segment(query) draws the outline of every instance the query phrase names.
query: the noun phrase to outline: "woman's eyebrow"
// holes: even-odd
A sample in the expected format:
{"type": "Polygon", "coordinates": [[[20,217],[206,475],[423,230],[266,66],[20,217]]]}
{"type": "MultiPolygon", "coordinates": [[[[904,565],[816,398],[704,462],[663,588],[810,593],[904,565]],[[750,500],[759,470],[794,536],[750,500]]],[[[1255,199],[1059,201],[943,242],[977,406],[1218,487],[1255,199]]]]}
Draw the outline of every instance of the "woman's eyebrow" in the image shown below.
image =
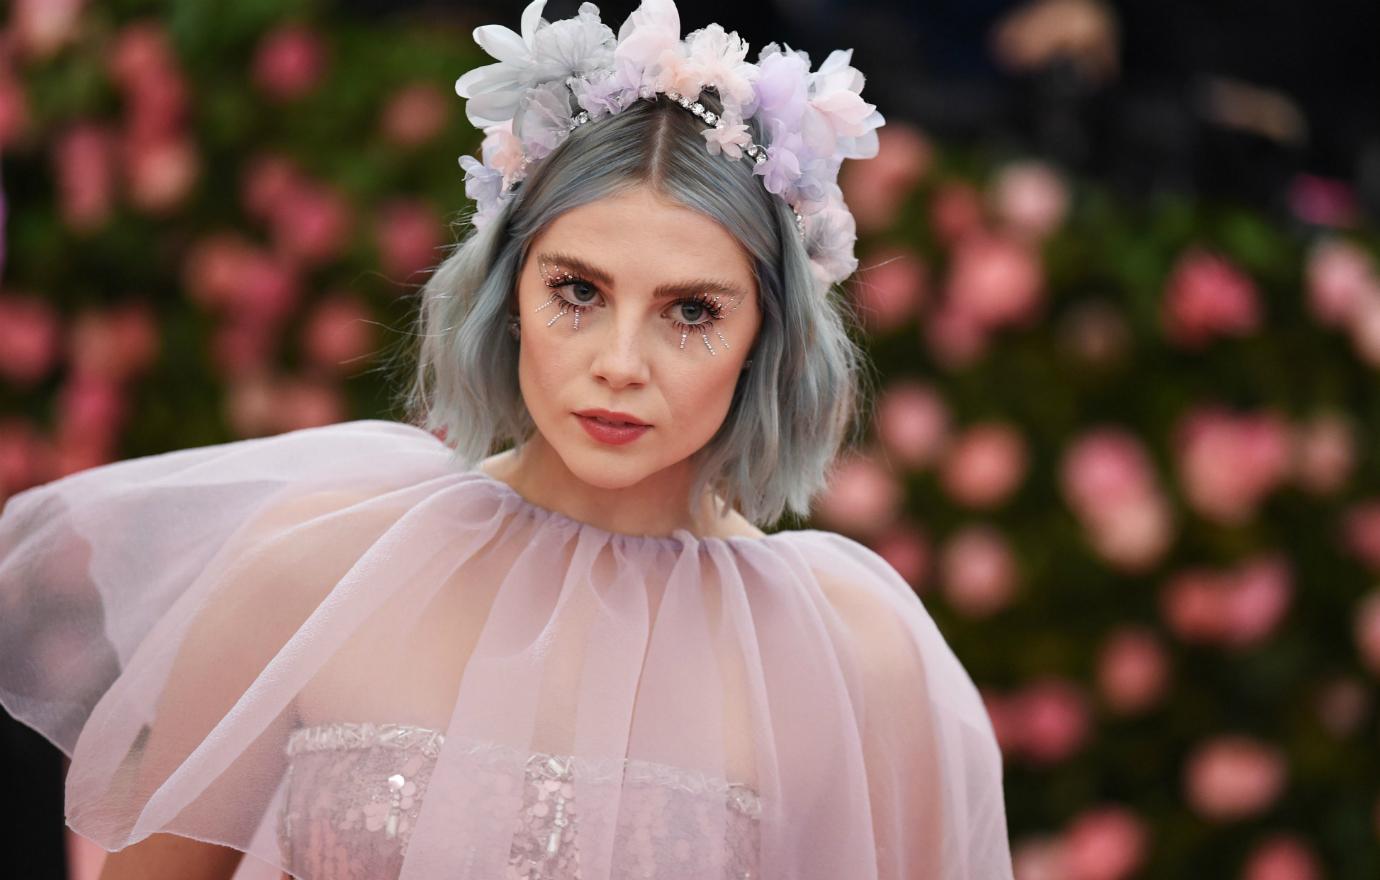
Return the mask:
{"type": "MultiPolygon", "coordinates": [[[[659,299],[689,296],[699,293],[715,293],[731,297],[744,296],[745,292],[740,286],[727,281],[716,279],[694,279],[686,281],[661,284],[652,292],[653,299],[659,299]]],[[[539,264],[546,263],[554,264],[586,279],[608,287],[614,286],[611,275],[587,262],[571,255],[557,252],[539,254],[539,264]]]]}

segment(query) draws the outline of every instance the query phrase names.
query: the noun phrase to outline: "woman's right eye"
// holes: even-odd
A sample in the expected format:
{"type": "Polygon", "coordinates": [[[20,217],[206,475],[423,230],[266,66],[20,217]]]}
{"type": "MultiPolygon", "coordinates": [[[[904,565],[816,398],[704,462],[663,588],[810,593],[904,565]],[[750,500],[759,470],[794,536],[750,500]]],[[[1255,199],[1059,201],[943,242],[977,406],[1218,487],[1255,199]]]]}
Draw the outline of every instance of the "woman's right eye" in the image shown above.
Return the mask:
{"type": "Polygon", "coordinates": [[[598,295],[598,289],[590,283],[580,280],[572,280],[555,286],[556,291],[564,291],[569,289],[570,295],[564,297],[574,305],[581,306],[588,306],[593,304],[594,300],[598,295]]]}

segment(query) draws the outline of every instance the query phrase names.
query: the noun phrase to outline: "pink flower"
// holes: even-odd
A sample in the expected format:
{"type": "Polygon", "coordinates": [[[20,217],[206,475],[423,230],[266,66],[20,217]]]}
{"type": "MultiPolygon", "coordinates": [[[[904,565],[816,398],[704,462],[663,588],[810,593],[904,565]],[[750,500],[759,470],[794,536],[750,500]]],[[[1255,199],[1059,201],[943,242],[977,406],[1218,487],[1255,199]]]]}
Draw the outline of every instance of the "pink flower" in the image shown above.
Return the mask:
{"type": "Polygon", "coordinates": [[[1028,759],[1038,764],[1055,764],[1066,760],[1083,747],[1090,735],[1091,722],[1086,698],[1080,688],[1071,682],[1060,678],[1045,677],[1026,687],[1018,697],[1019,713],[1023,721],[1022,751],[1028,759]]]}
{"type": "Polygon", "coordinates": [[[1320,685],[1315,696],[1315,708],[1319,720],[1331,735],[1339,739],[1354,735],[1371,712],[1373,705],[1370,689],[1358,676],[1339,676],[1320,685]]]}
{"type": "Polygon", "coordinates": [[[930,549],[927,537],[916,524],[899,523],[885,530],[871,541],[871,547],[898,572],[901,577],[918,589],[922,586],[930,565],[930,549]]]}
{"type": "Polygon", "coordinates": [[[26,136],[30,121],[27,96],[23,88],[9,71],[0,64],[0,150],[7,150],[26,136]]]}
{"type": "Polygon", "coordinates": [[[288,431],[333,424],[346,418],[346,405],[339,388],[331,384],[299,378],[293,378],[284,381],[277,389],[272,401],[272,420],[276,429],[283,431],[288,431]]]}
{"type": "Polygon", "coordinates": [[[868,455],[852,454],[841,457],[831,472],[827,489],[820,498],[815,511],[820,519],[841,530],[862,535],[876,534],[893,523],[902,500],[902,489],[893,476],[868,455]]]}
{"type": "Polygon", "coordinates": [[[444,129],[450,115],[450,102],[445,93],[430,83],[422,82],[405,86],[390,97],[383,111],[381,126],[384,137],[394,145],[405,148],[417,147],[433,139],[444,129]]]}
{"type": "Polygon", "coordinates": [[[54,463],[52,453],[33,424],[24,418],[9,416],[0,419],[0,503],[9,496],[46,481],[53,476],[54,463]]]}
{"type": "Polygon", "coordinates": [[[1224,634],[1228,595],[1219,578],[1201,569],[1187,569],[1172,577],[1160,591],[1161,611],[1170,629],[1181,639],[1191,642],[1210,642],[1222,640],[1224,634]]]}
{"type": "Polygon", "coordinates": [[[1034,318],[1041,303],[1044,282],[1042,269],[1036,257],[1026,245],[1012,238],[975,234],[966,236],[955,246],[946,286],[946,294],[951,304],[982,326],[990,328],[1004,325],[1023,324],[1034,318]]]}
{"type": "Polygon", "coordinates": [[[253,79],[262,90],[276,100],[290,100],[302,97],[314,90],[323,78],[326,64],[326,49],[320,37],[315,31],[300,25],[286,25],[266,35],[260,44],[253,62],[253,79]]]}
{"type": "Polygon", "coordinates": [[[1380,590],[1373,590],[1359,602],[1355,614],[1354,633],[1358,651],[1363,666],[1376,676],[1380,678],[1380,590]]]}
{"type": "Polygon", "coordinates": [[[1323,876],[1322,866],[1313,851],[1299,838],[1291,834],[1277,833],[1261,842],[1247,858],[1242,874],[1242,880],[1320,880],[1323,876]]]}
{"type": "Polygon", "coordinates": [[[1005,760],[1009,761],[1018,755],[1023,743],[1023,726],[1024,720],[1020,715],[1021,706],[1017,697],[986,688],[980,688],[980,694],[987,715],[992,725],[996,740],[1005,760]]]}
{"type": "Polygon", "coordinates": [[[1174,525],[1168,503],[1156,482],[1148,456],[1137,438],[1118,428],[1100,428],[1092,431],[1076,441],[1065,454],[1061,468],[1061,483],[1065,497],[1086,530],[1094,550],[1106,560],[1126,571],[1143,571],[1161,557],[1172,541],[1174,525]]]}
{"type": "Polygon", "coordinates": [[[373,352],[375,332],[371,313],[357,298],[340,293],[318,304],[308,318],[303,335],[303,351],[317,365],[341,372],[357,371],[365,359],[373,352]]]}
{"type": "Polygon", "coordinates": [[[141,210],[156,214],[165,213],[181,205],[188,196],[200,173],[200,157],[195,145],[188,136],[161,138],[149,141],[127,140],[124,151],[125,167],[131,202],[141,210]]]}
{"type": "Polygon", "coordinates": [[[442,221],[430,205],[421,201],[398,200],[380,208],[376,231],[382,264],[386,274],[400,283],[407,280],[415,273],[439,263],[441,256],[438,251],[442,243],[442,221]]]}
{"type": "Polygon", "coordinates": [[[102,227],[110,216],[114,200],[114,170],[116,141],[113,133],[104,126],[91,122],[80,122],[60,135],[54,147],[53,159],[56,171],[59,207],[64,223],[77,233],[87,233],[102,227]]]}
{"type": "Polygon", "coordinates": [[[287,317],[295,307],[301,294],[299,280],[291,265],[264,250],[252,249],[242,256],[239,268],[241,273],[233,290],[225,301],[225,305],[236,314],[248,320],[275,324],[287,317]]]}
{"type": "Polygon", "coordinates": [[[338,256],[346,245],[353,221],[351,206],[341,192],[325,185],[299,182],[284,191],[274,207],[271,218],[272,233],[279,252],[290,259],[308,265],[320,265],[338,256]]]}
{"type": "Polygon", "coordinates": [[[1352,186],[1344,181],[1309,174],[1299,173],[1290,181],[1287,199],[1294,215],[1308,223],[1321,226],[1348,227],[1354,224],[1357,211],[1356,199],[1352,186]]]}
{"type": "Polygon", "coordinates": [[[1175,442],[1181,480],[1189,504],[1202,515],[1222,523],[1239,524],[1252,517],[1260,501],[1281,482],[1289,467],[1289,433],[1284,420],[1271,413],[1240,415],[1215,407],[1201,407],[1184,418],[1177,428],[1175,442]]]}
{"type": "Polygon", "coordinates": [[[159,77],[177,66],[165,28],[160,23],[150,20],[142,20],[126,26],[120,30],[111,45],[108,61],[108,68],[113,79],[124,91],[135,91],[141,83],[159,77]]]}
{"type": "Polygon", "coordinates": [[[59,337],[59,318],[55,310],[43,300],[35,297],[4,295],[0,297],[0,375],[13,384],[22,387],[31,386],[47,375],[56,361],[59,337]]]}
{"type": "Polygon", "coordinates": [[[75,376],[65,383],[58,396],[57,437],[61,452],[67,453],[67,461],[60,466],[65,472],[108,460],[119,432],[123,425],[127,410],[127,399],[116,383],[99,377],[75,376]],[[71,452],[80,452],[72,457],[71,452]]]}
{"type": "Polygon", "coordinates": [[[231,380],[227,385],[227,393],[224,403],[225,419],[238,437],[253,437],[266,435],[273,432],[274,400],[275,388],[266,376],[257,372],[246,372],[231,380]]]}
{"type": "Polygon", "coordinates": [[[1239,820],[1259,814],[1269,808],[1277,799],[1285,787],[1287,768],[1284,757],[1277,748],[1246,736],[1228,734],[1213,738],[1195,748],[1185,764],[1183,784],[1190,807],[1206,818],[1221,821],[1239,820]]]}
{"type": "Polygon", "coordinates": [[[1140,868],[1147,850],[1148,831],[1143,820],[1124,806],[1107,805],[1083,811],[1074,818],[1064,835],[1065,856],[1070,880],[1121,880],[1130,876],[1140,868]]]}
{"type": "MultiPolygon", "coordinates": [[[[220,373],[234,384],[239,380],[258,375],[267,369],[278,344],[277,326],[262,321],[237,317],[233,317],[215,328],[212,343],[212,357],[220,373]]],[[[259,432],[237,428],[242,436],[250,436],[259,432]]]]}
{"type": "Polygon", "coordinates": [[[241,201],[247,213],[260,220],[266,221],[276,214],[280,205],[293,193],[306,184],[304,176],[292,160],[276,154],[261,154],[247,163],[241,179],[241,201]]]}
{"type": "Polygon", "coordinates": [[[1190,250],[1179,259],[1167,284],[1164,296],[1164,322],[1171,341],[1184,347],[1199,347],[1218,336],[1241,336],[1257,331],[1261,320],[1257,291],[1252,279],[1223,257],[1197,250],[1190,250]]]}
{"type": "Polygon", "coordinates": [[[34,59],[47,58],[75,38],[78,30],[80,17],[85,0],[14,0],[11,10],[10,31],[18,54],[34,59]]]}
{"type": "Polygon", "coordinates": [[[118,308],[99,311],[89,310],[79,314],[72,326],[68,345],[75,374],[116,383],[123,382],[147,370],[156,359],[159,348],[159,334],[155,320],[148,307],[140,304],[130,304],[118,308]]]}
{"type": "Polygon", "coordinates": [[[1019,838],[1012,847],[1013,870],[1015,880],[1070,880],[1070,871],[1067,861],[1066,847],[1062,838],[1050,835],[1033,835],[1019,838]]]}
{"type": "Polygon", "coordinates": [[[234,297],[246,264],[253,258],[254,245],[234,233],[215,233],[193,243],[188,250],[183,263],[183,282],[192,300],[205,307],[219,307],[234,297]]]}
{"type": "Polygon", "coordinates": [[[981,199],[975,187],[963,182],[947,182],[937,187],[930,204],[930,221],[935,233],[943,243],[952,246],[965,237],[980,232],[983,226],[983,211],[981,199]]]}
{"type": "Polygon", "coordinates": [[[751,136],[746,124],[740,120],[726,117],[721,125],[704,129],[702,133],[705,139],[708,152],[712,155],[722,154],[729,158],[738,159],[742,157],[744,149],[751,144],[751,136]]]}
{"type": "Polygon", "coordinates": [[[1124,626],[1115,631],[1102,643],[1097,660],[1097,682],[1103,700],[1116,714],[1133,715],[1151,708],[1163,699],[1169,675],[1169,659],[1160,641],[1150,629],[1142,626],[1124,626]]]}
{"type": "Polygon", "coordinates": [[[1358,245],[1343,239],[1328,238],[1321,241],[1311,249],[1307,257],[1306,268],[1307,301],[1314,318],[1325,326],[1340,326],[1350,322],[1365,299],[1380,298],[1380,280],[1377,276],[1375,264],[1368,253],[1358,245]]]}
{"type": "Polygon", "coordinates": [[[859,314],[873,333],[884,333],[894,330],[912,317],[925,298],[928,285],[927,267],[915,252],[907,249],[874,254],[852,284],[854,296],[859,314]]]}
{"type": "Polygon", "coordinates": [[[1004,502],[1019,485],[1027,469],[1026,444],[1021,434],[1009,425],[989,423],[972,426],[957,436],[947,449],[940,473],[942,484],[950,496],[963,505],[979,508],[991,508],[1004,502]]]}
{"type": "Polygon", "coordinates": [[[1356,457],[1356,444],[1353,420],[1341,412],[1332,412],[1318,415],[1306,423],[1296,426],[1292,435],[1293,444],[1294,479],[1304,489],[1318,495],[1335,493],[1343,487],[1353,471],[1356,457]]]}
{"type": "Polygon", "coordinates": [[[1055,231],[1062,223],[1067,212],[1069,198],[1066,185],[1057,171],[1045,163],[1032,160],[1010,163],[999,172],[993,183],[990,195],[997,214],[1016,235],[1039,241],[1055,231]]]}
{"type": "Polygon", "coordinates": [[[949,415],[947,406],[937,390],[933,386],[910,382],[899,382],[886,389],[879,399],[876,415],[877,432],[888,454],[904,466],[912,468],[924,468],[937,457],[946,444],[949,430],[949,415]]]}
{"type": "Polygon", "coordinates": [[[1354,505],[1346,511],[1342,519],[1342,534],[1344,543],[1348,550],[1374,572],[1380,572],[1380,500],[1369,500],[1354,505]]]}
{"type": "Polygon", "coordinates": [[[989,343],[987,331],[975,318],[952,303],[945,303],[931,313],[921,328],[922,339],[929,347],[936,360],[950,369],[961,368],[974,362],[985,354],[989,343]]]}
{"type": "Polygon", "coordinates": [[[1289,567],[1282,557],[1272,555],[1258,558],[1225,573],[1210,573],[1197,569],[1188,569],[1171,579],[1161,594],[1162,610],[1171,629],[1185,641],[1216,643],[1237,648],[1248,647],[1269,636],[1283,618],[1293,595],[1289,567]]]}
{"type": "Polygon", "coordinates": [[[1015,593],[1017,573],[1016,564],[1008,544],[1003,535],[989,525],[966,526],[945,540],[941,553],[940,568],[945,599],[960,613],[969,617],[986,617],[1007,606],[1015,593]]]}
{"type": "Polygon", "coordinates": [[[878,131],[879,152],[874,158],[848,162],[841,167],[839,181],[846,203],[853,212],[858,230],[864,232],[878,232],[891,226],[903,205],[931,165],[933,148],[920,130],[901,122],[888,121],[887,125],[878,131]]]}

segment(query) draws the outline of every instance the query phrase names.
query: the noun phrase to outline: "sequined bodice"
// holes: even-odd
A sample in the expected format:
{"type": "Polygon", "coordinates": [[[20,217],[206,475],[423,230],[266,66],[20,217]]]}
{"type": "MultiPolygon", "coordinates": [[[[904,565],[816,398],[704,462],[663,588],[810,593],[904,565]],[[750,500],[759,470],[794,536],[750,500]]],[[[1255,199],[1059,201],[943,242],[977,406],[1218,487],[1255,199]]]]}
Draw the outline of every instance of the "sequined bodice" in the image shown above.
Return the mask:
{"type": "MultiPolygon", "coordinates": [[[[580,820],[575,781],[581,779],[621,779],[624,793],[614,841],[614,877],[656,877],[658,866],[674,867],[676,875],[741,880],[758,877],[758,797],[750,787],[658,763],[629,759],[615,760],[532,753],[492,742],[472,741],[447,746],[466,749],[483,776],[480,791],[494,794],[493,804],[511,805],[514,782],[522,786],[521,808],[515,816],[507,877],[513,880],[575,880],[582,876],[573,828],[580,820]],[[728,803],[730,819],[723,848],[697,845],[696,808],[711,800],[728,803]],[[711,865],[708,853],[723,851],[711,865]]],[[[284,860],[294,875],[311,880],[380,880],[397,876],[445,735],[435,730],[408,725],[338,722],[294,730],[288,741],[288,786],[277,829],[284,860]]]]}

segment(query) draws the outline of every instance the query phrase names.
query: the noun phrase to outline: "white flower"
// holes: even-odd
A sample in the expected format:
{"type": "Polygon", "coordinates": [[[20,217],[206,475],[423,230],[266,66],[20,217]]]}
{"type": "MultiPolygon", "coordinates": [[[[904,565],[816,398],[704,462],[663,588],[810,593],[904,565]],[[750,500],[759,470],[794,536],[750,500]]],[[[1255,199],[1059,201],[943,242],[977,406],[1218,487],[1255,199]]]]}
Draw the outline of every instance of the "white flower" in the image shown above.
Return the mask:
{"type": "Polygon", "coordinates": [[[563,83],[546,83],[528,90],[521,98],[512,122],[512,130],[519,140],[529,159],[538,160],[548,155],[568,137],[570,131],[571,111],[571,93],[563,83]]]}
{"type": "Polygon", "coordinates": [[[636,83],[639,95],[645,97],[674,88],[673,82],[685,58],[685,48],[680,36],[680,18],[674,2],[670,0],[643,0],[638,9],[631,13],[620,28],[614,58],[631,83],[636,83]]]}
{"type": "Polygon", "coordinates": [[[744,148],[752,143],[747,125],[735,118],[725,116],[717,127],[710,127],[703,130],[709,153],[714,156],[722,153],[729,158],[738,159],[742,158],[744,148]]]}
{"type": "Polygon", "coordinates": [[[487,25],[474,29],[474,39],[497,63],[473,69],[456,80],[456,92],[467,99],[466,113],[472,123],[480,128],[513,118],[524,91],[539,85],[585,75],[610,66],[615,43],[612,31],[599,20],[597,7],[589,3],[582,4],[576,17],[549,23],[540,17],[547,0],[534,0],[523,11],[520,35],[501,25],[487,25]]]}
{"type": "Polygon", "coordinates": [[[840,200],[804,217],[806,248],[817,276],[827,285],[839,282],[851,275],[857,268],[854,247],[856,240],[856,225],[852,214],[840,200]]]}
{"type": "Polygon", "coordinates": [[[735,32],[726,33],[721,25],[712,24],[687,36],[688,58],[680,73],[679,82],[674,88],[683,94],[697,96],[704,87],[715,87],[727,111],[740,117],[750,115],[755,101],[753,86],[757,71],[756,66],[745,60],[749,45],[735,32]]]}
{"type": "Polygon", "coordinates": [[[815,117],[806,125],[815,125],[817,120],[827,124],[835,142],[816,152],[826,156],[840,150],[842,158],[869,158],[877,154],[878,144],[875,130],[885,122],[874,106],[859,97],[864,84],[864,76],[850,64],[852,49],[833,51],[815,72],[810,74],[807,117],[815,117]]]}
{"type": "Polygon", "coordinates": [[[471,156],[465,155],[460,157],[459,162],[465,173],[465,194],[476,203],[476,213],[474,219],[476,226],[484,226],[500,206],[504,189],[504,179],[501,173],[483,164],[471,156]]]}

